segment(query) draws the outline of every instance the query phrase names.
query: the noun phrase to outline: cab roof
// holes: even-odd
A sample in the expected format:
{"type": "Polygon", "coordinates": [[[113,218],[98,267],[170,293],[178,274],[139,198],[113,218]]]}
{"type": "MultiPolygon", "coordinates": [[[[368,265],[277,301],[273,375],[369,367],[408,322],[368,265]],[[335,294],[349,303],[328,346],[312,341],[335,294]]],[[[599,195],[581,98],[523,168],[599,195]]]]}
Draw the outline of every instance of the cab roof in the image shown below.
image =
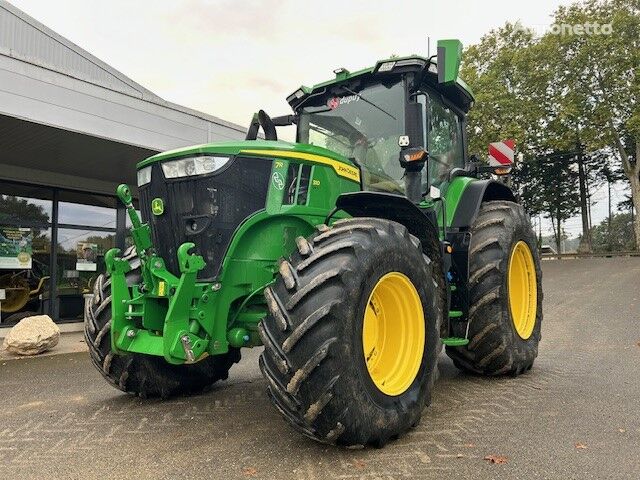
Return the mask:
{"type": "Polygon", "coordinates": [[[378,61],[374,66],[353,72],[340,68],[334,70],[335,78],[316,84],[311,87],[302,86],[287,97],[287,101],[294,110],[309,96],[320,92],[328,87],[337,86],[359,78],[378,78],[382,79],[390,75],[403,73],[411,71],[424,74],[423,81],[439,92],[466,113],[471,107],[475,99],[473,92],[467,84],[459,77],[453,84],[439,84],[437,80],[437,63],[434,58],[428,58],[416,55],[402,57],[392,57],[378,61]]]}

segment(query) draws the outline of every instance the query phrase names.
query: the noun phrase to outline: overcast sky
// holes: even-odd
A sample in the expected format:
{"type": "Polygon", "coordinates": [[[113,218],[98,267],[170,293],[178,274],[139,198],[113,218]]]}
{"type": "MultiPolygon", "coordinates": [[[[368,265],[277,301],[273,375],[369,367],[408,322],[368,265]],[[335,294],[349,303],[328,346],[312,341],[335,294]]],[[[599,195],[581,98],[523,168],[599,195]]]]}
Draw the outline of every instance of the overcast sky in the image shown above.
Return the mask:
{"type": "MultiPolygon", "coordinates": [[[[520,20],[524,25],[539,28],[549,25],[553,11],[560,5],[573,2],[558,0],[515,1],[373,1],[326,0],[311,2],[300,0],[127,0],[9,0],[14,5],[163,98],[246,126],[255,110],[263,108],[272,115],[288,113],[285,97],[302,84],[309,85],[331,78],[334,68],[344,67],[352,71],[373,65],[376,60],[390,55],[427,54],[427,37],[432,38],[431,51],[435,54],[435,40],[442,38],[458,38],[466,45],[477,42],[483,34],[510,21],[520,20]]],[[[606,213],[606,204],[603,211],[598,205],[594,211],[594,221],[606,213]]]]}
{"type": "Polygon", "coordinates": [[[548,25],[554,8],[567,1],[541,0],[534,2],[476,1],[438,1],[387,2],[335,0],[308,1],[246,0],[126,0],[9,0],[19,8],[165,99],[245,125],[257,108],[264,108],[273,115],[288,113],[285,97],[302,84],[309,85],[331,78],[334,68],[344,67],[352,71],[372,65],[376,60],[394,54],[427,54],[427,36],[432,38],[432,53],[438,38],[460,38],[465,45],[477,42],[483,34],[510,21],[520,20],[527,25],[548,25]]]}

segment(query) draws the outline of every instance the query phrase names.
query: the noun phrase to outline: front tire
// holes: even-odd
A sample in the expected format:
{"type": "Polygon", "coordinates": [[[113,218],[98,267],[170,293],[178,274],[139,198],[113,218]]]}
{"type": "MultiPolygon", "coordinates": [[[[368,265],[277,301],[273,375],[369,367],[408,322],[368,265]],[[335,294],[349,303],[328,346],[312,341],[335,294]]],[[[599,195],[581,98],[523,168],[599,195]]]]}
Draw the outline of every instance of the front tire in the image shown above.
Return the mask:
{"type": "Polygon", "coordinates": [[[439,328],[443,313],[439,283],[429,258],[424,255],[419,241],[400,224],[380,219],[356,218],[336,222],[333,227],[320,226],[318,232],[307,240],[301,237],[297,238],[298,250],[280,264],[280,275],[274,285],[266,289],[265,296],[271,313],[261,322],[259,329],[265,348],[260,358],[260,367],[268,383],[269,396],[287,421],[307,436],[325,443],[347,445],[382,445],[404,433],[419,421],[422,411],[430,402],[439,348],[439,328]]]}
{"type": "MultiPolygon", "coordinates": [[[[85,338],[92,362],[101,375],[113,386],[121,391],[145,398],[157,397],[166,398],[179,395],[186,395],[198,393],[207,388],[217,381],[227,379],[229,368],[240,360],[240,350],[232,348],[225,354],[208,357],[194,364],[182,365],[173,365],[166,362],[163,357],[139,354],[116,355],[111,349],[110,331],[111,323],[111,281],[104,273],[97,278],[94,287],[94,299],[85,306],[85,322],[84,326],[85,338]]],[[[140,280],[140,262],[132,246],[124,253],[123,258],[128,260],[132,269],[126,276],[129,287],[140,280]]]]}
{"type": "MultiPolygon", "coordinates": [[[[542,293],[540,261],[535,234],[526,213],[521,205],[507,201],[490,201],[482,204],[478,215],[471,229],[472,236],[469,251],[469,286],[470,296],[468,345],[460,347],[447,347],[446,352],[459,369],[473,373],[493,376],[506,374],[517,375],[530,370],[538,353],[538,346],[541,336],[542,308],[542,293]]],[[[456,336],[464,336],[464,330],[459,327],[456,336]]]]}

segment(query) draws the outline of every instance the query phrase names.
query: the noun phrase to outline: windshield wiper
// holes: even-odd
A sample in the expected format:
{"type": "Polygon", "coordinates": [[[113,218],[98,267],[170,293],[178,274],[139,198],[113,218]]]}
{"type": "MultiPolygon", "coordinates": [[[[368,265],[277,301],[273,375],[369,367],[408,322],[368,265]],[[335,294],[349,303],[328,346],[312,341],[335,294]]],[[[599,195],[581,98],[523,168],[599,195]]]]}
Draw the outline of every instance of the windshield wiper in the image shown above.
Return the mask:
{"type": "Polygon", "coordinates": [[[375,104],[367,99],[361,94],[357,93],[345,86],[340,87],[347,91],[347,92],[360,98],[365,102],[376,108],[387,115],[391,117],[392,119],[397,120],[396,117],[391,114],[379,106],[375,104]]]}

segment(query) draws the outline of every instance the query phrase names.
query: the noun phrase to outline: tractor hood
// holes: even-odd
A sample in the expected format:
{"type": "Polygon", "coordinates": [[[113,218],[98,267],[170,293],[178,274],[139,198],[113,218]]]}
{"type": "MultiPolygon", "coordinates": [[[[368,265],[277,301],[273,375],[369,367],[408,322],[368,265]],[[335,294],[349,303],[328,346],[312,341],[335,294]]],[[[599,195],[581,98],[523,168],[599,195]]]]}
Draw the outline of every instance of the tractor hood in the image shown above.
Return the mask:
{"type": "Polygon", "coordinates": [[[248,141],[226,142],[204,144],[180,148],[160,153],[148,158],[137,164],[137,169],[141,169],[151,164],[167,160],[200,155],[213,154],[232,156],[241,154],[251,156],[269,156],[269,152],[273,153],[274,157],[293,156],[305,157],[310,156],[327,159],[330,163],[342,163],[352,169],[354,164],[345,157],[335,152],[318,146],[282,141],[252,140],[248,141]]]}

